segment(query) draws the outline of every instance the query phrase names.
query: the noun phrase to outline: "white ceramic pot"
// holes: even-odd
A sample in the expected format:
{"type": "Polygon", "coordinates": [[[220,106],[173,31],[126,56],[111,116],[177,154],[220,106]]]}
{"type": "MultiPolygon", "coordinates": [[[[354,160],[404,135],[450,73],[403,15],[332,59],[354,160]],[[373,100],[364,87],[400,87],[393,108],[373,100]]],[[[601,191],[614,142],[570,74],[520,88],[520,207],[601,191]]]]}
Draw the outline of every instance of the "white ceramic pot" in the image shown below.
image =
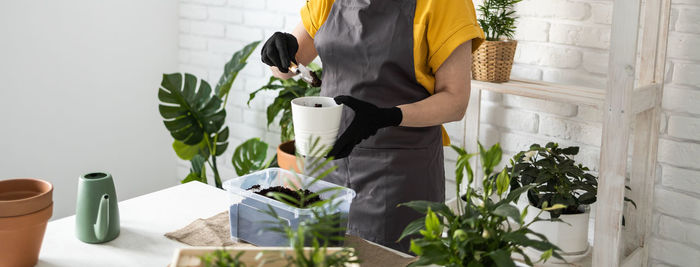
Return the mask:
{"type": "MultiPolygon", "coordinates": [[[[585,212],[580,214],[562,214],[559,218],[565,222],[559,222],[541,221],[533,223],[529,228],[533,231],[544,235],[549,241],[557,246],[562,250],[561,254],[567,262],[576,262],[584,257],[589,253],[591,249],[588,242],[588,230],[589,224],[590,208],[586,207],[585,212]]],[[[517,207],[521,210],[528,205],[528,214],[526,215],[525,222],[529,222],[533,220],[541,210],[529,204],[527,197],[524,193],[519,200],[517,207]]],[[[529,248],[525,250],[526,254],[534,260],[539,259],[541,252],[529,248]]],[[[543,219],[551,219],[550,212],[545,211],[539,217],[543,219]]],[[[549,262],[555,263],[561,261],[552,257],[549,262]]]]}
{"type": "Polygon", "coordinates": [[[297,98],[291,101],[292,107],[292,113],[295,136],[295,144],[297,153],[306,156],[309,151],[310,142],[320,137],[319,144],[328,147],[332,147],[336,140],[339,128],[343,105],[338,105],[331,97],[324,97],[316,96],[314,97],[303,97],[297,98]]]}

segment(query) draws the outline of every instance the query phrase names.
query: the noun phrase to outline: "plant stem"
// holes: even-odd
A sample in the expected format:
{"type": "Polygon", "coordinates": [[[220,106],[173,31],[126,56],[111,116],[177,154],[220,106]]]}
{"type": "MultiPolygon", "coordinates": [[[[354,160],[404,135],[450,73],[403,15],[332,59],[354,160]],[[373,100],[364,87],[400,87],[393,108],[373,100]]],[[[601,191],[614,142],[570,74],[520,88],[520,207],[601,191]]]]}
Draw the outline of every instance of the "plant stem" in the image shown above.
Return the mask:
{"type": "Polygon", "coordinates": [[[222,184],[220,176],[218,170],[216,158],[216,140],[218,136],[218,132],[214,137],[214,141],[213,143],[209,140],[209,136],[205,133],[205,140],[209,149],[211,158],[212,158],[212,162],[210,165],[214,174],[215,182],[216,187],[222,189],[222,184]]]}

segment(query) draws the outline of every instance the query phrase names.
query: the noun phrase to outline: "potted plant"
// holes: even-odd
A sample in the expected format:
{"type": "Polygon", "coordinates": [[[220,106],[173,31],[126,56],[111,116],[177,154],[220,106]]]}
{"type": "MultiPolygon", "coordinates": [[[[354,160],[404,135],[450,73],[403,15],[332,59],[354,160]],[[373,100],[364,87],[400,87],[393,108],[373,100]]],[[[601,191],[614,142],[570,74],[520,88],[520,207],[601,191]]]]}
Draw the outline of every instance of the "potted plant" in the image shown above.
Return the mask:
{"type": "MultiPolygon", "coordinates": [[[[590,211],[589,205],[595,203],[597,191],[597,177],[590,173],[588,168],[581,164],[577,164],[573,158],[579,151],[579,147],[571,147],[561,148],[555,143],[550,142],[543,147],[538,144],[534,144],[526,151],[522,151],[515,155],[511,161],[511,166],[507,168],[508,173],[512,178],[511,185],[514,189],[529,186],[526,196],[521,199],[520,205],[538,211],[543,208],[545,203],[563,205],[562,209],[552,210],[544,213],[544,218],[557,218],[561,220],[543,221],[532,224],[532,229],[543,234],[553,243],[561,248],[563,257],[568,261],[575,261],[586,255],[589,249],[588,238],[588,227],[590,211]]],[[[630,199],[624,198],[635,205],[630,199]]]]}
{"type": "Polygon", "coordinates": [[[509,80],[516,48],[518,42],[512,39],[514,34],[516,17],[515,16],[514,5],[522,0],[485,0],[478,8],[480,15],[478,21],[485,34],[486,39],[473,54],[472,67],[472,75],[475,80],[491,82],[505,82],[509,80]]]}
{"type": "MultiPolygon", "coordinates": [[[[293,169],[297,172],[301,172],[300,167],[296,165],[297,163],[295,155],[296,154],[294,140],[294,127],[292,121],[292,108],[291,101],[296,98],[307,96],[318,96],[320,93],[320,87],[315,87],[308,83],[302,79],[282,79],[271,76],[267,84],[263,86],[249,95],[248,105],[261,91],[278,91],[277,95],[273,101],[266,109],[268,128],[281,113],[281,115],[278,123],[281,131],[280,139],[282,143],[277,147],[277,164],[282,168],[287,170],[293,169]]],[[[311,62],[307,67],[313,71],[319,78],[323,70],[317,65],[311,62]]]]}
{"type": "Polygon", "coordinates": [[[53,190],[53,184],[42,180],[26,178],[8,179],[0,181],[0,266],[6,267],[15,266],[34,266],[37,262],[48,220],[52,216],[53,206],[52,196],[53,190]]]}
{"type": "Polygon", "coordinates": [[[239,72],[245,67],[247,59],[260,42],[256,41],[249,44],[239,51],[235,52],[225,66],[223,74],[213,90],[205,80],[201,80],[189,73],[180,73],[164,74],[158,94],[159,104],[159,110],[165,126],[175,140],[172,146],[179,158],[191,161],[190,174],[181,182],[199,181],[207,184],[206,165],[212,170],[216,187],[223,188],[217,165],[217,157],[223,155],[228,146],[229,127],[224,127],[226,113],[225,108],[231,87],[239,72]]]}
{"type": "MultiPolygon", "coordinates": [[[[513,254],[520,254],[526,264],[533,266],[531,258],[523,252],[525,248],[532,248],[543,252],[539,257],[539,261],[546,261],[550,256],[559,257],[558,248],[549,242],[547,238],[529,228],[533,223],[542,220],[537,216],[528,222],[525,218],[528,213],[528,209],[519,210],[513,203],[531,186],[510,190],[510,178],[505,169],[496,175],[492,175],[493,169],[500,161],[502,152],[498,144],[486,150],[479,144],[483,172],[486,177],[483,181],[483,193],[473,189],[474,174],[468,160],[473,156],[460,148],[452,146],[459,155],[457,162],[456,177],[457,184],[461,185],[465,172],[467,176],[467,185],[465,195],[461,194],[460,186],[456,188],[457,203],[455,212],[442,203],[422,201],[414,201],[402,204],[427,215],[407,225],[400,239],[411,237],[411,251],[420,257],[412,266],[420,266],[432,264],[447,266],[515,266],[513,254]],[[508,220],[513,222],[518,226],[514,226],[508,220]],[[490,198],[493,194],[498,198],[490,198]]],[[[559,205],[549,206],[545,205],[542,210],[555,210],[563,207],[559,205]]]]}
{"type": "MultiPolygon", "coordinates": [[[[239,223],[242,216],[254,222],[243,232],[254,238],[252,244],[258,244],[260,235],[265,235],[268,241],[275,238],[277,247],[245,248],[186,248],[177,250],[172,266],[345,266],[359,266],[354,250],[350,248],[336,247],[328,247],[335,244],[342,244],[345,236],[345,223],[351,199],[354,194],[346,194],[349,189],[334,186],[326,187],[309,194],[306,190],[295,186],[296,182],[287,185],[291,192],[272,192],[265,195],[275,200],[265,201],[264,207],[258,203],[242,201],[236,205],[238,216],[232,215],[232,234],[243,226],[239,223]],[[260,208],[244,216],[240,213],[245,206],[260,208]],[[328,196],[310,204],[304,204],[315,198],[324,195],[328,196]],[[290,212],[284,206],[302,208],[290,212]],[[342,194],[331,194],[339,190],[342,194]]],[[[323,183],[320,179],[335,169],[325,167],[331,159],[319,157],[306,161],[307,166],[314,168],[310,175],[314,176],[309,183],[300,183],[309,187],[302,187],[310,190],[318,183],[323,183]]],[[[251,176],[227,181],[224,186],[248,187],[253,184],[252,188],[262,189],[266,186],[260,186],[261,180],[251,176]]],[[[314,140],[312,156],[323,155],[329,151],[318,145],[318,140],[314,140]]],[[[284,174],[293,179],[303,178],[299,174],[290,172],[278,172],[276,177],[265,177],[274,181],[284,174]]]]}

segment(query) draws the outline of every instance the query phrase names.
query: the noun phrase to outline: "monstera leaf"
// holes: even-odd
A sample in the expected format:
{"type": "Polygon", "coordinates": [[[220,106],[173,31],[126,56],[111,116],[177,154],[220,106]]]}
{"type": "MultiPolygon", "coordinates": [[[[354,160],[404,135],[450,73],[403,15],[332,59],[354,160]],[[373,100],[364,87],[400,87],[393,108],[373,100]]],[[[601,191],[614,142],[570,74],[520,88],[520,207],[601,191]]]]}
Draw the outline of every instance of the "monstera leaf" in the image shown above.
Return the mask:
{"type": "Polygon", "coordinates": [[[226,64],[224,68],[224,72],[218,82],[216,86],[215,91],[216,95],[221,99],[229,93],[230,89],[238,74],[242,69],[246,66],[248,58],[258,45],[261,41],[256,41],[247,45],[242,49],[233,54],[231,59],[226,64]]]}
{"type": "Polygon", "coordinates": [[[159,110],[161,115],[164,119],[164,123],[174,139],[182,142],[187,145],[196,145],[201,142],[205,134],[209,135],[217,133],[223,125],[226,113],[222,106],[222,100],[212,94],[211,88],[207,82],[202,79],[197,89],[198,79],[193,75],[185,73],[183,82],[183,74],[179,73],[164,74],[158,96],[160,101],[159,110]]]}
{"type": "Polygon", "coordinates": [[[236,173],[240,176],[265,168],[270,164],[265,162],[267,152],[268,144],[258,138],[251,138],[240,145],[236,148],[232,159],[232,163],[235,169],[236,173]]]}

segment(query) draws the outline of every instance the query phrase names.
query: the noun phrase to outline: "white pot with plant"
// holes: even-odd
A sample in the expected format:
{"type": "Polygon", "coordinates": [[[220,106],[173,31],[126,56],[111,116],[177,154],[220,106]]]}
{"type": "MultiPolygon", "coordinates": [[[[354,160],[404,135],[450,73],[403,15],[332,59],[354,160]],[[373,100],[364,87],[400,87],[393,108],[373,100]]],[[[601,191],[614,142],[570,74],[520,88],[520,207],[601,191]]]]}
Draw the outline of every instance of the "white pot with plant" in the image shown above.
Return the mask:
{"type": "MultiPolygon", "coordinates": [[[[550,142],[543,147],[538,144],[533,144],[528,151],[522,151],[514,156],[511,165],[507,169],[512,178],[511,185],[514,188],[525,186],[532,186],[519,202],[519,206],[526,207],[530,210],[528,217],[535,216],[543,206],[563,205],[563,208],[547,211],[540,218],[545,220],[533,223],[530,227],[533,231],[541,233],[562,250],[562,256],[569,262],[574,262],[587,255],[590,251],[588,240],[588,232],[590,209],[590,205],[596,202],[597,186],[597,177],[591,174],[588,168],[581,164],[577,164],[573,158],[579,151],[579,147],[559,148],[557,144],[550,142]]],[[[629,198],[624,200],[634,203],[629,198]]]]}
{"type": "Polygon", "coordinates": [[[516,28],[515,23],[517,17],[515,16],[514,5],[522,0],[485,0],[478,8],[480,15],[478,21],[484,32],[486,39],[473,54],[472,67],[472,71],[473,79],[482,81],[493,82],[505,82],[509,80],[516,48],[518,42],[512,38],[516,28]]]}
{"type": "MultiPolygon", "coordinates": [[[[277,95],[272,102],[266,107],[267,121],[267,126],[271,125],[275,120],[279,116],[280,137],[281,143],[277,149],[277,156],[275,161],[278,166],[286,170],[293,169],[300,174],[302,168],[298,164],[296,160],[295,135],[295,131],[292,116],[292,106],[291,101],[296,98],[311,96],[318,96],[320,93],[320,87],[309,83],[302,79],[282,79],[271,76],[267,84],[249,94],[248,106],[258,93],[265,91],[276,91],[277,95]]],[[[322,69],[317,65],[312,63],[307,66],[318,77],[322,77],[322,69]]]]}

